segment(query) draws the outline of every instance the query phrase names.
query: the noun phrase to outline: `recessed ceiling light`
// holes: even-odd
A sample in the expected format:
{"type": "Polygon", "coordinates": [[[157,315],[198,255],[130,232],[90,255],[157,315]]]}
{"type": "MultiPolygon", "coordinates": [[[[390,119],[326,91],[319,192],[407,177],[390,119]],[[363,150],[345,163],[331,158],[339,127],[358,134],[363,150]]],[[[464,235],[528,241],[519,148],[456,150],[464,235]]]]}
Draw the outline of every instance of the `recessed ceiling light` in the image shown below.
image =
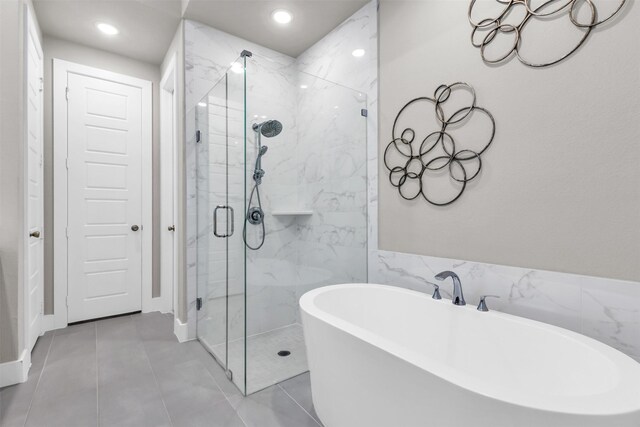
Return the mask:
{"type": "Polygon", "coordinates": [[[287,10],[279,9],[280,10],[275,10],[271,15],[273,20],[280,24],[287,24],[291,22],[292,18],[292,14],[288,11],[287,10]]]}
{"type": "Polygon", "coordinates": [[[352,55],[355,57],[360,57],[364,56],[366,52],[365,51],[364,49],[359,48],[352,51],[352,55]]]}
{"type": "Polygon", "coordinates": [[[204,102],[200,102],[199,101],[198,106],[202,107],[206,107],[208,105],[204,102]]]}
{"type": "Polygon", "coordinates": [[[244,71],[244,67],[241,63],[237,62],[233,62],[232,64],[231,62],[231,71],[238,74],[242,73],[244,71]]]}
{"type": "Polygon", "coordinates": [[[100,22],[96,24],[96,27],[103,33],[107,35],[111,36],[119,34],[119,30],[115,27],[112,25],[106,23],[100,22]]]}
{"type": "Polygon", "coordinates": [[[307,89],[308,87],[308,85],[303,84],[299,86],[301,87],[299,88],[303,89],[307,89]]]}

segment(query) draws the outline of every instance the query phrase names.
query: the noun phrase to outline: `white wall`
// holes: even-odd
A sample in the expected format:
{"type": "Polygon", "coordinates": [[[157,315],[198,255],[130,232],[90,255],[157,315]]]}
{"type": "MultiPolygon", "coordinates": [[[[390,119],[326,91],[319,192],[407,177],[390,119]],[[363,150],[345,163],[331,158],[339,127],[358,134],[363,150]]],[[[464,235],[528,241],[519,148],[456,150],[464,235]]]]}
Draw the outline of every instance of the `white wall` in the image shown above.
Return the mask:
{"type": "Polygon", "coordinates": [[[17,0],[0,1],[0,81],[1,96],[0,101],[0,363],[17,359],[23,346],[23,324],[22,320],[23,302],[22,251],[24,235],[23,206],[24,197],[22,177],[24,172],[24,92],[23,42],[24,2],[17,0]]]}
{"type": "MultiPolygon", "coordinates": [[[[386,250],[631,280],[640,280],[640,187],[640,143],[640,53],[635,45],[640,36],[640,9],[637,3],[628,2],[623,13],[610,24],[597,29],[574,55],[553,67],[534,70],[513,59],[500,66],[486,66],[470,41],[471,28],[467,19],[468,1],[382,1],[380,8],[380,155],[391,138],[391,126],[398,110],[411,98],[431,95],[439,84],[463,81],[475,87],[479,105],[488,108],[495,117],[497,128],[494,144],[482,157],[483,173],[471,183],[461,198],[448,207],[431,206],[423,200],[404,201],[389,183],[387,172],[380,160],[380,247],[386,250]]],[[[527,54],[538,58],[560,52],[574,43],[575,35],[565,16],[565,25],[531,23],[523,37],[527,54]]],[[[420,142],[426,135],[423,122],[415,124],[420,142]]],[[[472,138],[479,129],[472,125],[463,136],[472,138]]],[[[480,146],[479,141],[468,140],[469,146],[480,146]]]]}
{"type": "MultiPolygon", "coordinates": [[[[45,258],[45,273],[44,277],[45,291],[45,314],[53,313],[53,166],[53,111],[52,106],[53,80],[53,58],[60,59],[131,76],[147,80],[152,82],[153,104],[153,217],[154,237],[158,231],[160,216],[159,195],[159,99],[158,90],[160,78],[160,66],[146,63],[111,53],[51,37],[45,36],[43,48],[44,54],[44,193],[45,222],[44,226],[45,258]]],[[[159,264],[160,242],[158,237],[153,239],[153,296],[159,296],[160,287],[159,274],[159,264]]]]}

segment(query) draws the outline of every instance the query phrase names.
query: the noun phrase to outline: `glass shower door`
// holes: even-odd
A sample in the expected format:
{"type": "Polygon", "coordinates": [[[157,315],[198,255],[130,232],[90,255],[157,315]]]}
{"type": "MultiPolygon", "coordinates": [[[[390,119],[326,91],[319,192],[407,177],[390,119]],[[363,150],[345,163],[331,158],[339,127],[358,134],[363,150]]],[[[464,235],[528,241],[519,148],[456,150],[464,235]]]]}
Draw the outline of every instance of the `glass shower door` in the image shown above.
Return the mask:
{"type": "Polygon", "coordinates": [[[229,378],[244,392],[244,338],[245,308],[244,285],[245,280],[244,249],[242,234],[244,203],[245,108],[244,101],[244,59],[240,58],[215,86],[195,107],[195,130],[197,166],[197,203],[198,207],[197,282],[198,286],[197,305],[197,338],[226,371],[229,378]]]}

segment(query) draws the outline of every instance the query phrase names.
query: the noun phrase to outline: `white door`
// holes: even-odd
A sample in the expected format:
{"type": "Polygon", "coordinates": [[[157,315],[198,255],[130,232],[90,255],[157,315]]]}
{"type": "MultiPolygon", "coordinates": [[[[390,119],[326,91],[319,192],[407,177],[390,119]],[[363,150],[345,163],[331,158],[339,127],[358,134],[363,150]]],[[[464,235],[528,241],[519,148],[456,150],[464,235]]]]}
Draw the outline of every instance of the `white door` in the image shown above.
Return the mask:
{"type": "Polygon", "coordinates": [[[43,91],[43,58],[42,51],[36,31],[35,24],[29,14],[27,43],[27,186],[26,220],[28,233],[26,261],[27,281],[27,291],[28,349],[31,350],[42,330],[43,298],[43,91]]]}
{"type": "Polygon", "coordinates": [[[68,126],[67,130],[68,174],[68,323],[141,310],[142,278],[142,185],[141,154],[143,138],[142,120],[143,102],[141,88],[99,78],[69,72],[68,77],[68,126]]]}

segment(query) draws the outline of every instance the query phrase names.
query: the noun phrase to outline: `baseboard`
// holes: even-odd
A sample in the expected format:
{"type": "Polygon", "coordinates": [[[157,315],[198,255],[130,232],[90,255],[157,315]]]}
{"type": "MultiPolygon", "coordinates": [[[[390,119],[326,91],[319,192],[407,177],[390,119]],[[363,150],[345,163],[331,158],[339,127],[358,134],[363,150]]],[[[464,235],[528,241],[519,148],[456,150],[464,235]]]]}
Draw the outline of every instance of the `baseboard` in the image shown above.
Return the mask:
{"type": "Polygon", "coordinates": [[[18,360],[4,363],[0,363],[0,388],[21,383],[26,382],[28,378],[28,373],[31,366],[31,362],[30,358],[31,356],[30,352],[25,349],[18,360]]]}
{"type": "Polygon", "coordinates": [[[167,313],[172,312],[173,308],[171,302],[166,299],[167,298],[160,297],[156,297],[158,298],[152,298],[151,301],[151,311],[155,311],[163,313],[167,313]]]}
{"type": "Polygon", "coordinates": [[[44,333],[58,329],[62,329],[56,323],[56,316],[52,314],[50,315],[43,315],[41,323],[42,331],[41,335],[45,334],[44,333]]]}
{"type": "Polygon", "coordinates": [[[185,342],[191,340],[188,336],[188,327],[187,323],[182,323],[178,318],[174,318],[174,333],[180,343],[185,342]]]}

